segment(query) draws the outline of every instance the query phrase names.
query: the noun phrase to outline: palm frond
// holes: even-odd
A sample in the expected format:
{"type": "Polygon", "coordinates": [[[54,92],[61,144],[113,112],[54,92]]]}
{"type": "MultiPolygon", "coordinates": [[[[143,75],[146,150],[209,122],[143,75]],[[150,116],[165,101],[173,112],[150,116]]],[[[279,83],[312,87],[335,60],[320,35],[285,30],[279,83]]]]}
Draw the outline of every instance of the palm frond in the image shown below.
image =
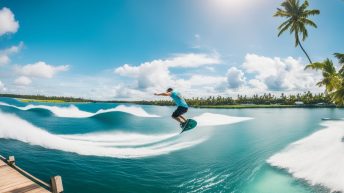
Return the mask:
{"type": "Polygon", "coordinates": [[[332,101],[336,104],[342,106],[344,105],[344,86],[342,86],[342,87],[331,93],[329,95],[332,101]]]}
{"type": "Polygon", "coordinates": [[[342,53],[336,53],[334,54],[337,59],[338,59],[340,64],[344,64],[344,54],[342,53]]]}
{"type": "Polygon", "coordinates": [[[304,14],[303,12],[304,16],[309,17],[307,16],[319,15],[320,14],[320,10],[305,10],[304,14]]]}
{"type": "Polygon", "coordinates": [[[288,19],[287,21],[283,23],[283,24],[278,27],[279,31],[280,30],[278,34],[278,37],[284,32],[288,29],[289,29],[290,25],[292,25],[292,21],[291,23],[288,19]]]}
{"type": "Polygon", "coordinates": [[[324,63],[322,62],[317,62],[310,64],[306,65],[305,70],[308,69],[319,70],[323,70],[324,68],[324,63]]]}
{"type": "Polygon", "coordinates": [[[331,60],[327,58],[323,63],[324,65],[324,72],[330,74],[334,74],[336,73],[336,69],[332,61],[333,60],[331,60]]]}
{"type": "Polygon", "coordinates": [[[279,16],[280,17],[290,17],[291,16],[290,13],[287,12],[278,8],[275,14],[272,16],[277,17],[279,16]]]}
{"type": "Polygon", "coordinates": [[[291,23],[289,18],[288,20],[287,20],[280,25],[279,25],[277,29],[280,30],[290,23],[291,23]]]}
{"type": "Polygon", "coordinates": [[[300,27],[300,31],[302,35],[302,40],[304,41],[308,36],[308,32],[304,25],[299,25],[300,27]]]}
{"type": "Polygon", "coordinates": [[[304,2],[300,7],[300,11],[302,11],[306,10],[306,9],[309,5],[308,1],[307,0],[305,1],[304,2]]]}
{"type": "Polygon", "coordinates": [[[308,25],[313,26],[311,27],[317,28],[317,25],[312,21],[306,18],[301,18],[300,21],[305,24],[308,25]]]}

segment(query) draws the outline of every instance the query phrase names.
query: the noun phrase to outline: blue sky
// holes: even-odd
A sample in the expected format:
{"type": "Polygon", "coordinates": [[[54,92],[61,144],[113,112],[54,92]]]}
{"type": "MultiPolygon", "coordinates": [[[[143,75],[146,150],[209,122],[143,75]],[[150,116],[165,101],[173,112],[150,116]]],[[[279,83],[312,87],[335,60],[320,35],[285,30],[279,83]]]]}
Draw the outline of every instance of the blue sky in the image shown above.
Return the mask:
{"type": "MultiPolygon", "coordinates": [[[[294,38],[287,33],[278,38],[276,29],[283,19],[271,17],[281,2],[274,0],[148,0],[142,1],[128,0],[76,1],[30,0],[26,1],[12,0],[1,0],[0,9],[9,24],[4,27],[0,24],[0,92],[7,93],[77,96],[100,99],[131,99],[152,98],[151,94],[167,87],[175,87],[184,92],[187,97],[196,96],[251,94],[267,92],[302,92],[308,90],[317,92],[322,90],[314,86],[319,77],[317,73],[302,70],[307,61],[300,49],[294,47],[294,38]],[[8,29],[1,35],[1,27],[8,29]],[[1,62],[1,56],[8,59],[1,62]],[[10,26],[11,22],[19,26],[10,26]]],[[[342,37],[344,24],[341,20],[344,16],[344,2],[340,0],[310,0],[310,8],[320,9],[321,14],[312,18],[318,25],[318,29],[309,29],[309,37],[303,44],[314,61],[330,57],[335,52],[343,52],[344,38],[342,37]]]]}

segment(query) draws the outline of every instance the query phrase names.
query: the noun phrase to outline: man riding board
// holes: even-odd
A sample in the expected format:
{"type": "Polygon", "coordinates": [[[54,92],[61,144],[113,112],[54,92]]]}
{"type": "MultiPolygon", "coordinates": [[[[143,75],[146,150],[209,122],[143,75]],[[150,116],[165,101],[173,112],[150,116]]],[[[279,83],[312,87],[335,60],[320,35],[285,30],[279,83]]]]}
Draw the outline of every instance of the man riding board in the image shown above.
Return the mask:
{"type": "Polygon", "coordinates": [[[172,117],[180,123],[181,127],[185,127],[184,126],[187,120],[187,119],[182,115],[188,111],[188,107],[189,107],[185,100],[177,90],[173,90],[172,88],[168,88],[165,93],[156,93],[153,95],[160,96],[170,96],[173,100],[177,106],[177,109],[173,112],[172,117]]]}

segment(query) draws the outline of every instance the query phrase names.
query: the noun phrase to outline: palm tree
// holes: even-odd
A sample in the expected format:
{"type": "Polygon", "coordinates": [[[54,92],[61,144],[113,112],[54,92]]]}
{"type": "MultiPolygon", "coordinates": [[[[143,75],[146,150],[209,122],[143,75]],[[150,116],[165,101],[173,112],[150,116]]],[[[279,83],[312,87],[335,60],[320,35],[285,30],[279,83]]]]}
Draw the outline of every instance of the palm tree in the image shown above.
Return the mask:
{"type": "Polygon", "coordinates": [[[283,17],[288,19],[282,23],[278,28],[279,32],[278,37],[284,32],[289,29],[290,33],[292,34],[293,33],[295,37],[295,47],[300,46],[300,47],[307,57],[310,63],[312,63],[312,62],[309,56],[301,44],[300,40],[300,36],[302,36],[302,41],[304,41],[308,36],[308,32],[306,28],[307,25],[317,28],[317,26],[312,20],[308,19],[309,16],[321,14],[319,10],[309,10],[307,9],[309,5],[308,1],[306,0],[301,6],[299,0],[285,0],[285,1],[281,3],[282,8],[277,8],[277,12],[274,15],[274,17],[283,17]]]}
{"type": "Polygon", "coordinates": [[[341,78],[337,72],[335,67],[332,61],[328,59],[324,60],[326,61],[320,62],[316,62],[308,65],[304,68],[307,69],[320,70],[322,71],[323,79],[319,82],[316,84],[319,86],[325,86],[326,92],[329,93],[330,93],[335,90],[340,86],[341,82],[341,78]]]}
{"type": "Polygon", "coordinates": [[[316,84],[319,86],[325,86],[326,92],[330,98],[332,102],[336,103],[335,104],[343,106],[344,104],[344,75],[342,66],[338,73],[333,63],[330,59],[326,59],[326,60],[322,62],[318,62],[307,65],[305,69],[309,69],[308,68],[316,70],[321,70],[322,72],[323,78],[321,81],[316,84]]]}

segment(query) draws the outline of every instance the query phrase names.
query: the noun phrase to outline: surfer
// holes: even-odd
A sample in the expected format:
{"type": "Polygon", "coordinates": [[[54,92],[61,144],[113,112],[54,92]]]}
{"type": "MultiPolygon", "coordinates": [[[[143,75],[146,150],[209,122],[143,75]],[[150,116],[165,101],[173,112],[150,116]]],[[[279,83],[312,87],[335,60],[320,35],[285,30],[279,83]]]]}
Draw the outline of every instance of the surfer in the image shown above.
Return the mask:
{"type": "Polygon", "coordinates": [[[160,96],[170,96],[173,100],[177,106],[177,109],[173,112],[172,117],[173,118],[179,122],[182,128],[185,126],[187,119],[182,115],[188,111],[188,107],[189,107],[185,100],[177,90],[173,90],[172,88],[168,88],[165,93],[156,93],[153,95],[160,96]]]}

